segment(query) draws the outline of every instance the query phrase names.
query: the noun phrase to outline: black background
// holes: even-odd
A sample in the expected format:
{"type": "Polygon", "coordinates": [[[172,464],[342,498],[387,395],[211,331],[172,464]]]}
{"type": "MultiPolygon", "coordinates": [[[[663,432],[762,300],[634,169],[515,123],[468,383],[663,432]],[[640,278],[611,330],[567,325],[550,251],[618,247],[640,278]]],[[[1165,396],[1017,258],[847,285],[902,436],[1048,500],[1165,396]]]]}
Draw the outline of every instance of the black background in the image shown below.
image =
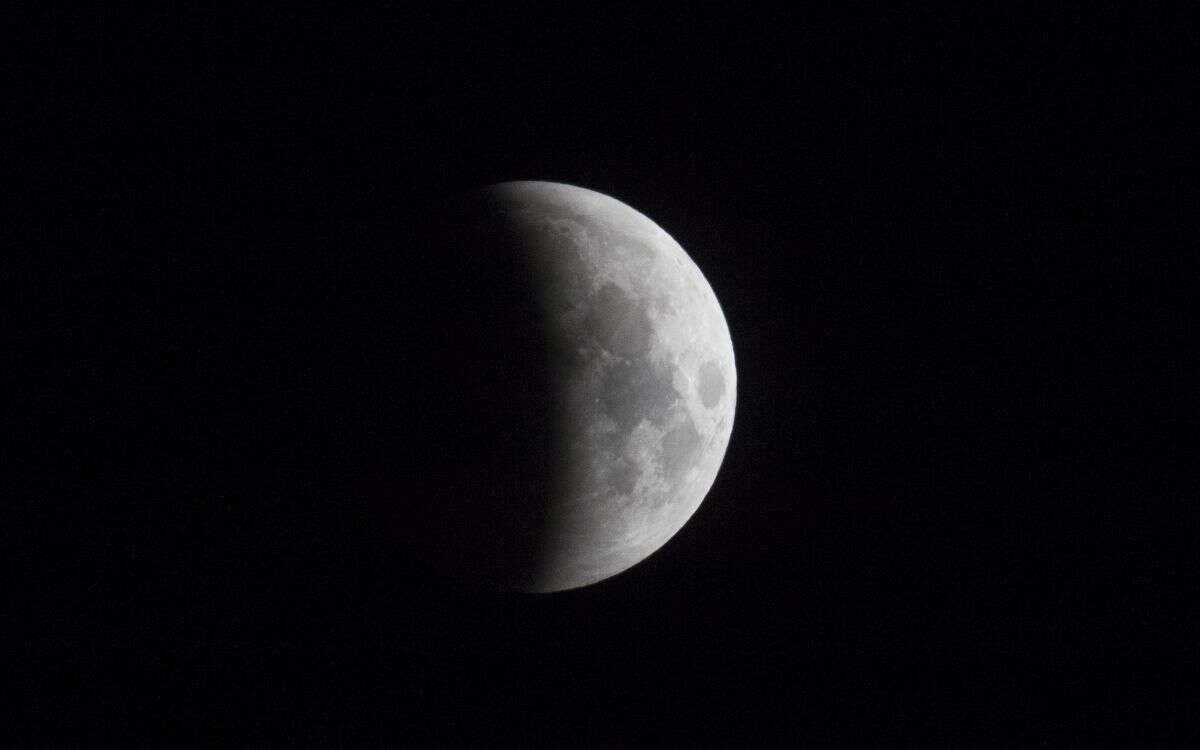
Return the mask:
{"type": "Polygon", "coordinates": [[[1186,738],[1196,703],[1194,511],[1165,508],[1184,460],[1183,365],[1176,361],[1190,317],[1168,290],[1167,254],[1194,203],[1186,19],[1100,8],[997,16],[839,7],[769,15],[712,10],[652,18],[633,8],[348,11],[318,16],[165,11],[122,17],[47,13],[27,26],[37,51],[21,69],[15,155],[29,166],[13,199],[28,231],[9,261],[18,379],[13,435],[29,475],[14,506],[33,543],[20,561],[23,639],[15,655],[30,734],[236,742],[284,735],[399,744],[522,737],[530,741],[628,744],[699,736],[723,744],[852,744],[855,740],[1041,744],[1186,738]],[[406,553],[388,506],[416,491],[446,429],[437,416],[463,369],[506,366],[455,358],[453,343],[476,312],[435,285],[440,259],[412,238],[430,211],[453,192],[504,179],[548,179],[590,187],[630,203],[674,235],[705,273],[725,308],[739,368],[738,413],[725,464],[708,498],[680,534],[641,566],[591,588],[550,596],[488,593],[433,576],[406,553]]]}

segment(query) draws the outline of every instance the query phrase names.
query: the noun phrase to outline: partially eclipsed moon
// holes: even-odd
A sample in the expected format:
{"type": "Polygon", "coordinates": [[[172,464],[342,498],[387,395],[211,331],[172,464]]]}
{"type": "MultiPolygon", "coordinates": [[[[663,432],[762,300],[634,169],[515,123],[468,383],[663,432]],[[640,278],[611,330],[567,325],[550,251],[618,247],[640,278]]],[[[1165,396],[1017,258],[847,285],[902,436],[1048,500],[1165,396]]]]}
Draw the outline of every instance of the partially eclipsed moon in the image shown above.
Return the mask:
{"type": "MultiPolygon", "coordinates": [[[[728,328],[712,288],[681,246],[651,220],[618,200],[584,188],[550,182],[520,181],[492,185],[468,202],[439,234],[451,236],[450,255],[468,258],[463,278],[496,277],[491,286],[466,293],[477,298],[515,286],[525,290],[530,307],[488,330],[502,331],[510,346],[489,348],[483,358],[507,357],[515,349],[540,362],[523,372],[518,361],[495,365],[495,375],[506,379],[491,411],[478,411],[503,433],[487,438],[505,459],[493,463],[522,468],[440,496],[441,522],[430,523],[429,546],[459,574],[529,591],[551,592],[585,586],[616,575],[648,557],[675,535],[697,509],[715,480],[731,434],[736,398],[736,372],[728,328]],[[510,258],[522,269],[506,276],[497,269],[510,258]],[[534,420],[522,416],[541,408],[545,413],[534,420]],[[533,447],[514,449],[524,439],[533,447]]],[[[485,327],[501,308],[490,301],[465,298],[485,327]]]]}
{"type": "Polygon", "coordinates": [[[548,182],[521,181],[494,185],[486,190],[518,237],[537,281],[558,400],[556,405],[559,454],[540,570],[529,588],[549,592],[587,585],[620,573],[649,556],[671,538],[695,512],[713,484],[730,438],[736,399],[736,371],[728,328],[713,290],[681,246],[651,220],[619,200],[583,188],[548,182]]]}

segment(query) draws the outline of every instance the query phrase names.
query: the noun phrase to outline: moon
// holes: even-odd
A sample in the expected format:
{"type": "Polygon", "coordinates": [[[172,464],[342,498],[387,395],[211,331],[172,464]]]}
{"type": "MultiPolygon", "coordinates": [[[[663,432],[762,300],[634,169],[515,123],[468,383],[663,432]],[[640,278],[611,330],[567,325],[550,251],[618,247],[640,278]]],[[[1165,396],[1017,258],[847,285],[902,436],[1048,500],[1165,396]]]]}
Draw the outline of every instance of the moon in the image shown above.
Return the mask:
{"type": "MultiPolygon", "coordinates": [[[[510,379],[499,399],[517,398],[523,412],[544,407],[538,419],[495,407],[512,418],[491,420],[504,434],[483,437],[503,447],[525,440],[549,449],[520,451],[521,475],[500,501],[477,506],[492,518],[470,544],[455,536],[455,516],[475,514],[472,504],[456,501],[435,544],[443,560],[453,558],[458,574],[505,580],[509,587],[531,592],[553,592],[583,587],[617,575],[649,557],[675,535],[694,514],[715,481],[730,439],[736,404],[737,377],[729,329],[713,289],[682,246],[652,220],[615,198],[581,187],[545,181],[513,181],[488,186],[467,199],[474,217],[457,223],[474,227],[456,241],[486,266],[500,261],[519,268],[527,304],[522,315],[501,316],[506,337],[523,340],[523,359],[541,359],[523,376],[520,363],[501,363],[497,371],[510,379]],[[460,548],[487,541],[494,550],[482,558],[460,548]],[[527,551],[506,561],[504,548],[527,551]]],[[[478,320],[492,320],[494,303],[476,300],[478,320]]],[[[494,348],[490,357],[507,356],[494,348]]],[[[499,274],[495,282],[511,287],[499,274]]]]}

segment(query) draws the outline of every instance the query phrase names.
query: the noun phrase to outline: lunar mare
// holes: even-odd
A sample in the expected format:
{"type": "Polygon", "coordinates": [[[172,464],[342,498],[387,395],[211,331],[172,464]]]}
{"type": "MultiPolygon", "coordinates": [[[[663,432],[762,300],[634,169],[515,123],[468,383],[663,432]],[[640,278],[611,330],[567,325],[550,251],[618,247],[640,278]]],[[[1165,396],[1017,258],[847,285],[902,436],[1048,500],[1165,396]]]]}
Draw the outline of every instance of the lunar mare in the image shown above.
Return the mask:
{"type": "Polygon", "coordinates": [[[588,585],[618,574],[649,556],[674,536],[694,513],[713,484],[729,442],[736,401],[736,371],[728,327],[712,288],[680,245],[651,220],[617,199],[580,187],[548,182],[522,181],[489,186],[484,193],[522,251],[535,280],[556,399],[554,425],[557,450],[538,569],[525,588],[534,591],[556,591],[588,585]]]}

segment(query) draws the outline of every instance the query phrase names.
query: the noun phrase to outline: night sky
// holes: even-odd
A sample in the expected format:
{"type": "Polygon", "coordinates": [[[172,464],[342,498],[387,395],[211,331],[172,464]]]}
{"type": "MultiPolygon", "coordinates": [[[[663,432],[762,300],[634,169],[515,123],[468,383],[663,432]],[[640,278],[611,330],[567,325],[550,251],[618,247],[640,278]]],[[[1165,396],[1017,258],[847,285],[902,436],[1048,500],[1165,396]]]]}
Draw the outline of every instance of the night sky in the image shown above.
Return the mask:
{"type": "MultiPolygon", "coordinates": [[[[316,16],[159,11],[138,18],[47,16],[28,25],[39,52],[23,69],[16,153],[31,157],[15,200],[29,230],[9,264],[18,323],[15,434],[30,476],[17,493],[18,528],[33,530],[21,564],[26,642],[13,662],[30,704],[20,725],[31,736],[246,742],[280,735],[396,745],[513,739],[557,745],[667,743],[707,738],[723,746],[953,742],[961,746],[1187,739],[1197,702],[1195,638],[1185,639],[1196,600],[1195,509],[1169,509],[1184,458],[1180,396],[1196,382],[1177,358],[1190,317],[1174,306],[1164,249],[1194,209],[1194,131],[1184,125],[1186,22],[1113,10],[977,17],[844,6],[772,16],[692,10],[685,20],[599,6],[538,15],[507,6],[448,14],[386,8],[316,16]],[[437,417],[464,372],[506,368],[503,345],[492,362],[455,358],[452,343],[479,310],[428,285],[441,261],[417,240],[423,221],[454,192],[510,178],[579,184],[619,198],[653,219],[686,248],[722,301],[738,364],[738,412],[722,471],[695,517],[662,550],[628,572],[590,588],[543,597],[476,590],[431,574],[399,543],[393,506],[423,490],[449,427],[437,417]]],[[[461,450],[492,456],[486,439],[470,439],[461,450]]]]}

